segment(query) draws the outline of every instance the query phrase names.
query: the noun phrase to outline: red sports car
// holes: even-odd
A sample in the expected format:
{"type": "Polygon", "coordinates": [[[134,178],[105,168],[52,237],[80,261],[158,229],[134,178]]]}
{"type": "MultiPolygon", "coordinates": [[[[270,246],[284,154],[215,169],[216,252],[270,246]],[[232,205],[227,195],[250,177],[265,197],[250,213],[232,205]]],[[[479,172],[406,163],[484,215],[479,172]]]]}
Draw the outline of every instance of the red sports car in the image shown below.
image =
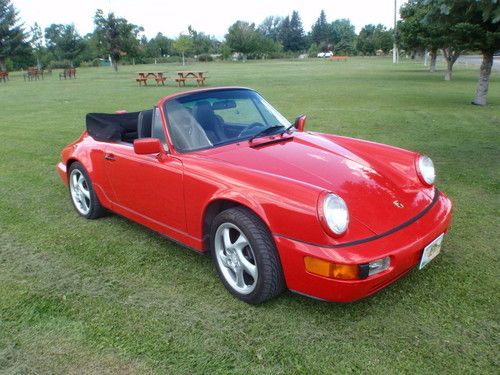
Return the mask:
{"type": "Polygon", "coordinates": [[[451,221],[452,205],[449,199],[434,186],[435,173],[430,157],[386,145],[340,136],[304,131],[305,117],[301,116],[292,124],[256,92],[246,88],[214,88],[174,94],[161,99],[153,109],[132,113],[88,114],[86,118],[87,131],[62,151],[62,161],[56,166],[63,182],[68,185],[72,202],[79,214],[88,219],[98,218],[109,210],[149,227],[197,251],[210,253],[222,283],[234,296],[248,303],[261,303],[279,294],[286,288],[305,295],[328,301],[353,301],[367,296],[386,286],[416,267],[422,268],[439,253],[442,241],[451,221]]]}

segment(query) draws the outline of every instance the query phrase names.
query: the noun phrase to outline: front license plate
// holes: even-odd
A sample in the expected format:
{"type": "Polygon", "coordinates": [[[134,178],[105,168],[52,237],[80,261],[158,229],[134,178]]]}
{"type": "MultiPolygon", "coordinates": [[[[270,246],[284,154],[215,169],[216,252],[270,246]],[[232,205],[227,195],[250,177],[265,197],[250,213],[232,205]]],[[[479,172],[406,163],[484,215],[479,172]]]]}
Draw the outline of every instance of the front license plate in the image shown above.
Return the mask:
{"type": "Polygon", "coordinates": [[[444,237],[444,233],[443,233],[435,239],[428,245],[424,248],[420,262],[419,266],[419,270],[423,268],[433,259],[440,253],[442,242],[444,237]]]}

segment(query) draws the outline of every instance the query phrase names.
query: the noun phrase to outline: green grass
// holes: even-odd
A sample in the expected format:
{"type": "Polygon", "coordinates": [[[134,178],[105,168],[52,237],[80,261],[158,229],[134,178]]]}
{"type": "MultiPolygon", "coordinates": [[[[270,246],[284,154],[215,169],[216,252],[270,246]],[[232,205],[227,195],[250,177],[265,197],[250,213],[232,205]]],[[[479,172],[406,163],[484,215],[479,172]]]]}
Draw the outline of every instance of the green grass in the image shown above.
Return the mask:
{"type": "MultiPolygon", "coordinates": [[[[471,107],[478,72],[457,66],[453,82],[444,82],[441,74],[428,74],[422,66],[408,61],[395,67],[386,59],[358,58],[342,64],[325,61],[287,61],[203,64],[190,67],[209,71],[209,85],[241,85],[257,89],[289,119],[303,112],[308,115],[307,128],[388,143],[428,154],[434,159],[438,172],[438,187],[450,195],[455,205],[454,221],[441,255],[422,271],[416,271],[374,296],[353,304],[325,303],[288,293],[262,306],[249,306],[231,297],[218,280],[208,257],[197,255],[140,226],[113,214],[94,222],[78,217],[55,170],[60,150],[82,133],[86,112],[145,109],[152,106],[160,97],[179,90],[170,83],[168,87],[136,87],[135,72],[149,67],[122,67],[117,75],[107,68],[79,69],[77,80],[59,81],[56,73],[42,81],[24,82],[20,74],[12,73],[10,82],[0,84],[0,374],[165,374],[293,374],[348,373],[497,374],[499,363],[499,246],[500,78],[497,70],[493,73],[487,108],[471,107]]],[[[171,74],[180,66],[155,66],[171,74]]]]}

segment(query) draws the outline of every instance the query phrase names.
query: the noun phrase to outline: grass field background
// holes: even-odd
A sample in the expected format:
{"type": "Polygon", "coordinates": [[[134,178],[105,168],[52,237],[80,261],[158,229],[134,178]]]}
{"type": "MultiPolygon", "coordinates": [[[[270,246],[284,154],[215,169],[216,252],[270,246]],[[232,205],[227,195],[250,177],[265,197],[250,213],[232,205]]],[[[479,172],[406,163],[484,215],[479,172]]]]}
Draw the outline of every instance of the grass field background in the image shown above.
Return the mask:
{"type": "Polygon", "coordinates": [[[92,222],[78,217],[55,170],[61,148],[82,134],[86,112],[112,112],[118,109],[133,111],[151,107],[161,97],[180,90],[171,83],[166,87],[137,87],[134,77],[139,70],[165,70],[169,76],[182,67],[171,65],[121,67],[117,74],[106,68],[78,69],[77,79],[59,81],[57,72],[41,81],[24,82],[20,73],[12,73],[10,82],[0,84],[0,374],[227,374],[413,373],[432,374],[498,374],[499,363],[499,285],[500,77],[497,70],[492,74],[488,107],[480,108],[469,104],[474,95],[478,71],[457,66],[453,81],[444,82],[441,73],[429,74],[421,64],[405,62],[394,67],[388,59],[356,58],[344,63],[324,61],[286,61],[198,64],[187,68],[208,70],[208,86],[239,85],[257,89],[290,120],[300,113],[308,114],[308,129],[364,138],[411,149],[430,155],[436,164],[439,188],[449,194],[455,205],[454,223],[444,242],[443,253],[422,271],[415,271],[383,291],[358,303],[340,304],[321,302],[289,293],[261,306],[250,306],[231,297],[218,280],[209,258],[199,255],[115,214],[92,222]]]}

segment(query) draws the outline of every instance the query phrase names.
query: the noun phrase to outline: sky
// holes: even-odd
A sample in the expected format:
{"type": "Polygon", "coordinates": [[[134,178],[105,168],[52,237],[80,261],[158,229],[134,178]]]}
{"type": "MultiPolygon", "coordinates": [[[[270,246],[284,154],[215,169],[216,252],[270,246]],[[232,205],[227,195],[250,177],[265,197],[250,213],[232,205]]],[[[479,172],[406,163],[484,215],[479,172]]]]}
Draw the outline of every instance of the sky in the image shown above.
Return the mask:
{"type": "MultiPolygon", "coordinates": [[[[342,18],[348,18],[355,25],[357,33],[366,24],[382,24],[392,28],[394,21],[394,0],[245,0],[198,0],[180,1],[158,0],[25,0],[12,0],[13,5],[18,9],[20,18],[28,27],[37,22],[43,29],[53,23],[67,24],[73,23],[80,34],[84,35],[93,31],[93,19],[96,9],[101,9],[106,13],[110,11],[134,24],[144,27],[144,34],[149,38],[154,37],[159,32],[173,39],[181,33],[187,33],[187,28],[190,24],[194,29],[214,36],[222,41],[230,25],[239,20],[254,22],[257,26],[269,15],[285,16],[291,14],[293,10],[297,10],[301,17],[305,32],[309,31],[323,8],[329,22],[342,18]]],[[[396,0],[398,8],[405,0],[396,0]]]]}

